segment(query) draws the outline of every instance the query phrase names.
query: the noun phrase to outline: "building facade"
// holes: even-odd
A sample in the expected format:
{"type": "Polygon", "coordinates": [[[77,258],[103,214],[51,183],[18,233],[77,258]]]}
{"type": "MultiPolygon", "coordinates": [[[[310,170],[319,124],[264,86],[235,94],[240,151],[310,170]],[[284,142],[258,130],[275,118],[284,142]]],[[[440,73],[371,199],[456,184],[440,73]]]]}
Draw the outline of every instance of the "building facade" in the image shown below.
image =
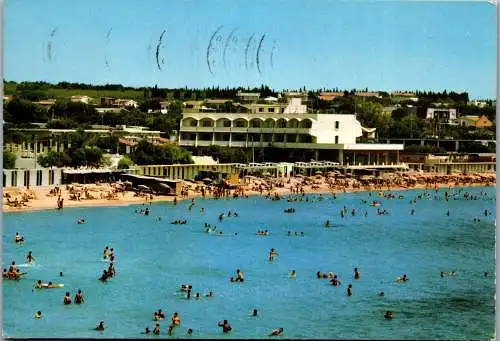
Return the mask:
{"type": "Polygon", "coordinates": [[[367,152],[370,160],[370,153],[384,152],[396,152],[403,149],[403,145],[378,144],[370,143],[362,144],[356,143],[356,139],[363,136],[363,129],[355,115],[325,114],[307,113],[307,107],[301,103],[301,99],[293,99],[287,104],[280,103],[240,105],[247,110],[238,113],[192,112],[188,110],[184,111],[180,126],[179,145],[187,147],[204,147],[214,145],[225,147],[268,147],[322,150],[337,150],[339,163],[343,163],[343,151],[354,152],[367,152]]]}
{"type": "Polygon", "coordinates": [[[457,111],[456,109],[448,108],[428,108],[426,112],[426,119],[429,120],[436,119],[440,121],[441,122],[446,123],[453,124],[457,118],[457,111]]]}

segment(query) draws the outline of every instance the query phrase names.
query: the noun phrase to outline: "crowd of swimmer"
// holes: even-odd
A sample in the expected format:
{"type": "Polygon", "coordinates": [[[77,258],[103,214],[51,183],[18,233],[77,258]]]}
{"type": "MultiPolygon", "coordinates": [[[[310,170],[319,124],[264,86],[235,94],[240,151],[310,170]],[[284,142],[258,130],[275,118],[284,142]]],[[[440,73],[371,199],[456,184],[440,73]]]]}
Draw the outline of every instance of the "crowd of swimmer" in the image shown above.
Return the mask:
{"type": "MultiPolygon", "coordinates": [[[[103,252],[103,260],[109,263],[98,280],[105,282],[116,276],[116,270],[114,264],[116,257],[114,249],[106,245],[103,252]]],[[[460,189],[452,191],[450,187],[444,194],[444,201],[464,199],[469,200],[488,200],[486,192],[481,191],[479,195],[460,189]]],[[[161,309],[153,313],[154,326],[152,330],[147,326],[143,334],[160,335],[160,321],[165,320],[165,313],[161,309]]],[[[4,269],[2,275],[3,279],[14,280],[20,280],[25,273],[21,272],[13,260],[8,270],[4,269]]],[[[434,187],[435,193],[427,189],[410,200],[410,204],[415,205],[418,200],[442,200],[438,195],[438,188],[434,187]]],[[[85,300],[82,290],[78,289],[72,299],[70,292],[66,292],[62,302],[64,305],[75,304],[84,304],[85,300]]],[[[342,285],[339,275],[332,272],[324,273],[317,271],[316,279],[328,279],[330,284],[335,287],[342,285]]],[[[291,195],[286,199],[290,202],[303,201],[325,200],[322,194],[315,198],[308,198],[303,191],[298,191],[299,197],[291,195]]],[[[173,335],[175,328],[181,324],[181,319],[178,312],[173,312],[167,333],[173,335]]],[[[44,289],[63,288],[64,284],[44,283],[41,279],[34,284],[35,289],[44,289]]],[[[388,215],[388,211],[380,209],[381,201],[376,199],[371,201],[361,200],[362,204],[377,207],[377,215],[388,215]]],[[[230,277],[229,281],[233,283],[244,283],[245,279],[244,274],[240,269],[236,269],[235,275],[230,277]]],[[[378,197],[391,200],[392,199],[405,200],[404,196],[380,191],[378,197]]],[[[228,333],[233,329],[228,320],[218,321],[217,326],[221,328],[223,333],[228,333]]],[[[186,299],[191,299],[193,287],[191,284],[182,284],[179,290],[186,294],[186,299]]],[[[268,261],[272,263],[279,253],[272,247],[268,254],[268,261]]],[[[396,277],[396,283],[405,283],[410,280],[406,273],[396,277]]],[[[284,333],[284,328],[280,327],[272,330],[267,336],[277,336],[284,333]]],[[[16,244],[22,245],[25,241],[25,237],[16,232],[14,240],[16,244]]],[[[217,234],[217,227],[205,223],[205,232],[217,234]]],[[[357,266],[353,271],[353,278],[356,282],[361,279],[361,274],[357,266]]],[[[349,297],[353,295],[353,283],[348,283],[345,294],[349,297]]],[[[31,250],[26,257],[27,264],[33,264],[35,259],[31,250]]],[[[387,310],[383,317],[388,320],[394,319],[394,311],[387,310]]],[[[100,321],[94,329],[98,331],[105,331],[104,321],[100,321]]],[[[148,216],[150,212],[149,207],[135,212],[142,215],[148,216]]],[[[340,212],[340,217],[345,218],[349,211],[345,205],[340,212]]],[[[259,230],[256,235],[269,236],[269,230],[259,230]]],[[[279,200],[284,199],[277,195],[265,196],[270,200],[279,200]]],[[[227,217],[239,217],[236,211],[228,211],[227,217]]],[[[37,311],[34,316],[35,319],[42,319],[42,311],[37,311]]],[[[213,290],[203,295],[203,297],[210,298],[214,296],[213,290]]],[[[297,274],[293,269],[289,274],[289,278],[296,278],[297,274]]],[[[202,294],[197,292],[193,298],[197,300],[202,299],[202,294]]],[[[218,219],[221,223],[227,215],[222,212],[218,219]]],[[[190,212],[195,205],[195,199],[192,199],[189,208],[190,212]]],[[[323,227],[330,227],[334,226],[328,219],[323,227]]],[[[249,316],[258,316],[258,310],[254,309],[249,316]]],[[[455,277],[458,273],[454,270],[448,273],[451,277],[455,277]]],[[[352,216],[357,216],[357,209],[350,209],[352,216]]],[[[82,224],[86,222],[84,218],[80,218],[76,224],[82,224]]],[[[483,213],[486,217],[493,214],[485,209],[483,213]]],[[[295,236],[304,236],[304,232],[295,232],[295,236]]],[[[439,275],[442,279],[447,274],[442,270],[439,275]]],[[[193,329],[188,329],[187,333],[190,337],[193,333],[193,329]]],[[[410,209],[409,214],[414,215],[415,209],[410,209]]],[[[475,217],[474,222],[480,221],[479,217],[475,217]]],[[[488,272],[483,272],[484,277],[488,277],[488,272]]],[[[379,292],[378,296],[384,296],[384,292],[379,292]]],[[[333,200],[338,198],[333,192],[333,200]]],[[[64,275],[61,271],[58,276],[63,277],[64,275]]],[[[201,213],[205,212],[205,208],[201,208],[201,213]]],[[[292,236],[292,232],[288,231],[288,236],[292,236]]],[[[450,209],[445,214],[450,216],[450,209]]],[[[373,197],[371,192],[368,197],[373,197]]],[[[368,215],[366,210],[363,215],[368,215]]],[[[223,231],[218,231],[220,235],[223,231]]]]}

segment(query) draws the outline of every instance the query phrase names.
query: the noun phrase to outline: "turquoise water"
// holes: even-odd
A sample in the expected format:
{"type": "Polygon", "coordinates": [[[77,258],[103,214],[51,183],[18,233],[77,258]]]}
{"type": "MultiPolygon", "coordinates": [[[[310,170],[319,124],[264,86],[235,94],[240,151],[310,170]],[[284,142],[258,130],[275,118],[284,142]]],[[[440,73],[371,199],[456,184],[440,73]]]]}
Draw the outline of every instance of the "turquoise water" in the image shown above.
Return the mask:
{"type": "Polygon", "coordinates": [[[464,188],[456,200],[445,202],[440,191],[438,200],[418,200],[416,206],[408,203],[419,191],[400,192],[406,199],[382,199],[382,207],[391,213],[386,216],[376,216],[376,208],[361,203],[360,199],[371,200],[366,193],[341,194],[335,201],[329,194],[323,201],[289,203],[285,201],[270,201],[261,197],[233,200],[197,200],[192,212],[188,210],[189,202],[152,204],[150,217],[134,213],[140,206],[85,208],[4,214],[3,256],[4,268],[13,260],[18,264],[25,263],[25,257],[30,249],[38,262],[21,281],[3,281],[3,327],[6,335],[16,337],[150,337],[140,334],[146,326],[153,328],[152,313],[162,308],[168,320],[161,322],[162,335],[166,336],[171,314],[178,311],[183,322],[174,332],[173,337],[185,337],[188,328],[194,329],[193,338],[265,338],[273,328],[284,327],[285,333],[279,338],[420,339],[488,339],[494,332],[494,298],[495,188],[464,188]],[[115,248],[117,276],[106,283],[96,280],[106,265],[100,258],[105,245],[115,248]],[[86,301],[83,305],[64,306],[62,302],[65,292],[70,290],[72,297],[79,288],[83,291],[86,301]],[[328,285],[328,279],[316,279],[316,271],[337,273],[343,284],[337,287],[328,285]],[[37,279],[65,284],[65,289],[32,290],[37,279]],[[204,222],[215,225],[226,234],[221,237],[204,233],[204,222]],[[192,300],[188,300],[177,290],[182,283],[193,284],[192,300]],[[227,318],[234,329],[229,335],[223,335],[216,322],[227,318]],[[228,282],[238,267],[246,276],[242,285],[228,282]],[[239,217],[226,217],[221,224],[218,220],[219,213],[236,209],[239,217]],[[26,237],[23,247],[12,242],[16,231],[26,237]],[[457,277],[439,278],[440,271],[457,270],[457,277]],[[108,328],[102,333],[91,329],[102,319],[108,328]],[[466,191],[478,194],[478,200],[465,200],[461,195],[466,191]],[[267,261],[268,251],[274,247],[279,254],[273,262],[267,261]],[[397,284],[394,278],[405,273],[410,279],[407,283],[397,284]],[[214,297],[194,300],[196,292],[203,294],[214,291],[214,297]],[[170,225],[170,220],[188,218],[187,225],[170,225]],[[383,318],[386,310],[394,310],[395,318],[389,321],[383,318]],[[256,231],[265,228],[271,232],[271,236],[255,236],[256,231]],[[359,267],[361,280],[353,280],[353,267],[359,267]],[[344,205],[350,210],[343,220],[338,213],[344,205]],[[329,229],[322,226],[327,218],[338,226],[329,229]],[[74,223],[82,215],[89,221],[84,226],[74,223]],[[347,284],[353,284],[353,297],[346,297],[347,284]],[[304,232],[304,236],[287,236],[288,230],[304,232]],[[32,317],[38,309],[44,314],[40,321],[32,317]],[[297,209],[295,214],[282,213],[289,206],[297,209]],[[290,280],[287,272],[296,269],[297,277],[290,280]],[[255,308],[259,310],[259,317],[247,316],[255,308]],[[359,214],[351,216],[351,208],[357,208],[359,214]],[[487,217],[482,215],[485,209],[493,213],[487,217]],[[415,208],[415,215],[408,214],[411,208],[415,208]],[[386,292],[384,297],[377,296],[380,291],[386,292]]]}

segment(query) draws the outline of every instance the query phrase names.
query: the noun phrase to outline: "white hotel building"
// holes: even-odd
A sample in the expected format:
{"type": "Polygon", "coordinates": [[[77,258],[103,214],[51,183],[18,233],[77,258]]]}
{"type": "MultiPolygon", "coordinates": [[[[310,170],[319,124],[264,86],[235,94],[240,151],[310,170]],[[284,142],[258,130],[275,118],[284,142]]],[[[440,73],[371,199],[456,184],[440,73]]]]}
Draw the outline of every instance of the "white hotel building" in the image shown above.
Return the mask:
{"type": "Polygon", "coordinates": [[[239,113],[218,113],[212,109],[204,107],[198,110],[188,109],[184,112],[180,125],[179,144],[186,147],[205,147],[213,145],[231,147],[268,147],[313,150],[316,160],[326,160],[337,161],[343,164],[386,164],[399,161],[399,151],[403,149],[403,144],[397,144],[356,143],[357,139],[365,136],[369,138],[374,136],[375,129],[362,127],[355,115],[333,114],[320,114],[308,113],[306,105],[302,105],[300,98],[292,98],[288,104],[284,103],[236,105],[240,108],[239,113]]]}

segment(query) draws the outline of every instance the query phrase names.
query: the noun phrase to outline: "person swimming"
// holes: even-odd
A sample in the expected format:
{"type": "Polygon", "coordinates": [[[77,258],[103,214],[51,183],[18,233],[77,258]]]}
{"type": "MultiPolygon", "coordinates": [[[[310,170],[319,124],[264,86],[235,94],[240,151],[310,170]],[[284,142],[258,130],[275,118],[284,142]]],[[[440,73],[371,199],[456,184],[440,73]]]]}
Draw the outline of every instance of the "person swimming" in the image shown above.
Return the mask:
{"type": "Polygon", "coordinates": [[[103,331],[105,330],[104,321],[100,321],[98,325],[94,328],[94,330],[99,331],[103,331]]]}
{"type": "Polygon", "coordinates": [[[148,326],[147,328],[146,326],[144,334],[150,334],[150,330],[148,326]]]}
{"type": "Polygon", "coordinates": [[[289,275],[290,278],[295,278],[296,276],[296,271],[294,270],[292,270],[289,275]]]}
{"type": "Polygon", "coordinates": [[[337,275],[334,275],[332,279],[330,281],[333,286],[337,286],[340,285],[340,281],[338,279],[337,275]]]}
{"type": "Polygon", "coordinates": [[[64,276],[63,272],[59,272],[59,276],[62,277],[64,276]]]}
{"type": "Polygon", "coordinates": [[[181,321],[179,314],[176,312],[175,311],[172,317],[172,324],[173,326],[177,326],[180,325],[181,321]]]}
{"type": "Polygon", "coordinates": [[[109,252],[109,247],[107,246],[105,246],[105,248],[103,252],[103,258],[104,260],[108,259],[110,251],[109,252]]]}
{"type": "Polygon", "coordinates": [[[218,326],[221,327],[222,327],[223,333],[227,333],[231,331],[232,329],[231,325],[228,322],[228,320],[224,320],[224,321],[218,323],[218,326]]]}
{"type": "Polygon", "coordinates": [[[379,295],[380,297],[381,295],[381,297],[385,295],[385,293],[384,292],[380,292],[379,295]]]}
{"type": "Polygon", "coordinates": [[[205,297],[213,297],[213,292],[211,291],[210,290],[208,294],[205,294],[205,297]]]}
{"type": "Polygon", "coordinates": [[[66,292],[66,294],[64,298],[63,303],[66,305],[68,305],[72,303],[70,293],[68,292],[66,292]]]}
{"type": "Polygon", "coordinates": [[[389,319],[387,320],[393,319],[393,312],[391,311],[386,311],[386,313],[384,317],[386,318],[384,319],[389,319]]]}
{"type": "Polygon", "coordinates": [[[34,316],[35,319],[41,319],[42,317],[42,313],[41,311],[37,311],[34,316]]]}
{"type": "Polygon", "coordinates": [[[284,328],[276,328],[278,329],[273,329],[269,335],[267,336],[277,336],[283,333],[284,332],[284,328]]]}
{"type": "Polygon", "coordinates": [[[35,261],[35,260],[32,254],[32,250],[31,252],[30,250],[26,258],[28,263],[30,263],[34,261],[35,261]]]}
{"type": "Polygon", "coordinates": [[[6,268],[4,268],[2,274],[2,278],[8,278],[8,272],[6,268]]]}
{"type": "Polygon", "coordinates": [[[189,328],[187,332],[187,335],[190,336],[192,335],[193,331],[193,329],[189,328]]]}
{"type": "Polygon", "coordinates": [[[80,218],[77,222],[77,224],[85,224],[86,222],[87,221],[83,218],[80,218]]]}
{"type": "Polygon", "coordinates": [[[77,292],[77,293],[74,298],[74,303],[76,304],[80,304],[84,303],[84,298],[81,290],[79,289],[77,292]]]}
{"type": "Polygon", "coordinates": [[[36,284],[35,283],[35,288],[40,289],[44,288],[44,286],[41,280],[38,280],[36,284]]]}
{"type": "Polygon", "coordinates": [[[196,293],[195,298],[196,299],[198,300],[201,299],[200,293],[196,293]]]}
{"type": "Polygon", "coordinates": [[[155,326],[153,330],[153,334],[155,335],[159,335],[160,333],[160,326],[159,322],[156,322],[155,326]]]}
{"type": "Polygon", "coordinates": [[[24,241],[24,237],[18,234],[20,233],[16,232],[15,239],[15,243],[23,243],[24,241]]]}
{"type": "Polygon", "coordinates": [[[101,281],[106,282],[110,277],[107,271],[108,270],[103,270],[103,273],[99,279],[101,281]]]}
{"type": "Polygon", "coordinates": [[[257,309],[253,309],[252,313],[250,315],[254,317],[258,316],[258,310],[257,309]]]}

